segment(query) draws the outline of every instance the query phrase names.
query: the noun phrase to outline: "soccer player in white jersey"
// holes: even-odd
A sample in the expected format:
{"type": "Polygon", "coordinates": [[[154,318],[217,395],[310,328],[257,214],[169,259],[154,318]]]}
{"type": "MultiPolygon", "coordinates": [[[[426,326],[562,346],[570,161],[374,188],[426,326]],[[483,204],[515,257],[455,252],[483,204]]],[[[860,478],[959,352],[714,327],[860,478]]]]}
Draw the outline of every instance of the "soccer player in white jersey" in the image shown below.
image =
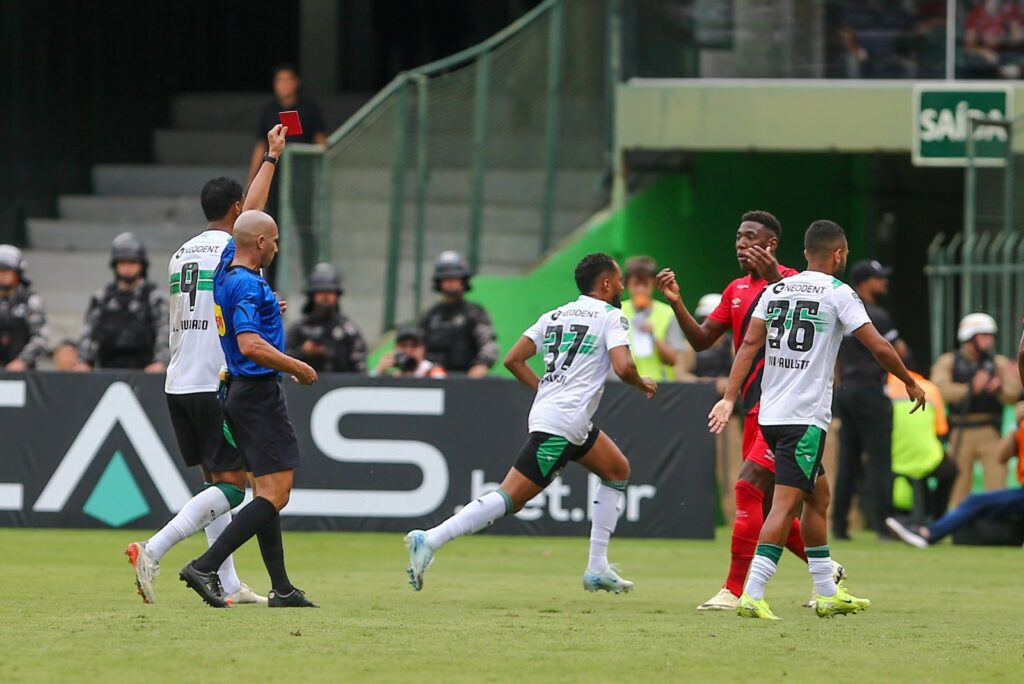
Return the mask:
{"type": "MultiPolygon", "coordinates": [[[[211,546],[231,521],[230,509],[237,507],[244,498],[246,482],[244,463],[224,423],[218,392],[224,358],[215,321],[213,294],[213,274],[230,239],[236,218],[247,209],[261,209],[265,205],[278,159],[283,151],[287,129],[279,125],[268,132],[269,152],[245,196],[239,182],[221,176],[207,182],[201,191],[201,203],[208,222],[208,229],[185,242],[174,254],[169,263],[171,360],[166,373],[165,392],[171,419],[182,457],[187,466],[200,466],[205,483],[203,491],[189,500],[172,520],[146,542],[131,542],[125,552],[136,574],[137,591],[146,603],[155,603],[153,580],[159,573],[159,561],[172,546],[204,528],[211,546]]],[[[230,555],[217,572],[226,598],[232,604],[252,603],[267,604],[267,599],[256,594],[238,578],[230,555]]]]}
{"type": "Polygon", "coordinates": [[[626,383],[653,397],[658,385],[638,374],[629,350],[629,323],[622,311],[623,275],[615,260],[603,253],[585,256],[574,271],[581,297],[546,313],[520,337],[505,358],[505,367],[522,383],[537,393],[529,417],[529,437],[498,490],[481,497],[432,529],[414,529],[405,537],[410,557],[409,582],[417,592],[423,588],[423,575],[438,549],[457,538],[476,532],[502,517],[518,512],[528,501],[541,493],[570,461],[574,461],[601,478],[594,504],[594,516],[590,536],[590,561],[582,579],[586,591],[629,592],[634,583],[622,579],[608,562],[608,543],[617,523],[631,464],[610,438],[592,424],[610,369],[626,383]],[[545,376],[539,377],[525,362],[539,351],[544,352],[545,376]]]}
{"type": "Polygon", "coordinates": [[[514,514],[549,485],[571,460],[576,462],[602,479],[594,500],[589,562],[582,581],[586,591],[629,592],[634,583],[621,578],[608,561],[608,545],[621,511],[621,501],[630,472],[628,460],[612,440],[592,424],[610,368],[626,383],[653,398],[658,388],[653,380],[639,376],[628,347],[628,321],[621,313],[622,277],[618,264],[607,254],[595,253],[584,257],[575,269],[575,281],[581,294],[577,299],[542,315],[520,338],[506,356],[505,365],[515,377],[537,393],[529,417],[529,439],[498,489],[470,503],[433,529],[411,531],[404,538],[410,554],[409,581],[415,591],[423,588],[423,576],[440,547],[458,537],[479,531],[503,516],[514,514]],[[544,376],[539,378],[526,362],[538,352],[543,352],[544,376]]]}
{"type": "Polygon", "coordinates": [[[813,222],[805,234],[806,270],[767,287],[759,301],[731,371],[726,393],[709,414],[709,429],[720,434],[729,422],[742,380],[746,377],[752,362],[767,340],[759,419],[762,432],[776,458],[776,487],[771,509],[760,533],[757,548],[737,610],[739,616],[777,620],[764,597],[765,587],[776,570],[793,519],[803,506],[801,523],[808,561],[816,592],[816,613],[821,618],[868,609],[871,601],[851,596],[842,585],[836,584],[828,545],[826,515],[831,493],[820,462],[831,417],[832,390],[837,354],[845,332],[856,337],[885,369],[903,381],[916,410],[924,405],[925,394],[908,372],[891,344],[879,334],[854,291],[836,277],[844,271],[849,250],[843,229],[833,221],[821,220],[813,222]]]}

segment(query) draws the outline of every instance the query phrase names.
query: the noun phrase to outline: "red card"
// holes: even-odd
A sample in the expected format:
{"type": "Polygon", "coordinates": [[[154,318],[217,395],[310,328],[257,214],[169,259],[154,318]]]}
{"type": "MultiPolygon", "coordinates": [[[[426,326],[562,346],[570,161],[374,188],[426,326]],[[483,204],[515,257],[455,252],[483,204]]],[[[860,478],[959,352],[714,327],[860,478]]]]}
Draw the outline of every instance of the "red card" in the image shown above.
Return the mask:
{"type": "Polygon", "coordinates": [[[279,112],[279,119],[282,124],[287,127],[288,131],[286,137],[289,137],[302,134],[302,127],[298,111],[291,110],[287,111],[279,112]]]}

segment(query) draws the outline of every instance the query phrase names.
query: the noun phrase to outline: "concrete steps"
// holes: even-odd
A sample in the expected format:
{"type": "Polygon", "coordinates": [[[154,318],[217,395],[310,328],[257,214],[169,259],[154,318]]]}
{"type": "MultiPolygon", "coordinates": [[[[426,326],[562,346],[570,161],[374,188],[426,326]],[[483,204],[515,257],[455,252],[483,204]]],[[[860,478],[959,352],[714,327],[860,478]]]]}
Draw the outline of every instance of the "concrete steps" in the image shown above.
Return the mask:
{"type": "MultiPolygon", "coordinates": [[[[183,93],[175,96],[172,106],[172,119],[174,128],[180,130],[221,131],[246,134],[252,140],[255,135],[255,127],[258,114],[270,99],[270,95],[263,93],[183,93]]],[[[371,96],[362,94],[343,94],[315,98],[320,106],[329,132],[333,130],[358,110],[371,96]]]]}
{"type": "Polygon", "coordinates": [[[114,220],[127,223],[163,223],[167,222],[198,226],[205,225],[206,221],[203,215],[197,193],[193,196],[144,196],[122,195],[67,195],[59,198],[59,211],[62,218],[71,221],[107,221],[114,220]]]}

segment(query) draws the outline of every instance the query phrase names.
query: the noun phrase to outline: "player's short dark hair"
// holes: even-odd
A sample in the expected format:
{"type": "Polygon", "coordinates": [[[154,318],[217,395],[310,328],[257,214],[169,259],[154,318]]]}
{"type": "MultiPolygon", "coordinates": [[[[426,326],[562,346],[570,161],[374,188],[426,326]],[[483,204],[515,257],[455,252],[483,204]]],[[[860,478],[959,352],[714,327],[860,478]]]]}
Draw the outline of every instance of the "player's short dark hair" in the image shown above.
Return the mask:
{"type": "Polygon", "coordinates": [[[276,65],[272,71],[272,79],[276,79],[279,73],[287,71],[292,73],[297,78],[301,78],[300,74],[297,67],[294,63],[287,62],[276,65]]]}
{"type": "Polygon", "coordinates": [[[820,256],[841,246],[846,240],[846,235],[841,226],[831,220],[816,220],[810,225],[805,234],[804,246],[808,253],[820,256]]]}
{"type": "Polygon", "coordinates": [[[203,187],[201,193],[201,204],[206,220],[215,221],[224,218],[233,204],[243,199],[243,188],[236,180],[221,176],[209,180],[203,187]]]}
{"type": "Polygon", "coordinates": [[[768,230],[775,234],[776,238],[781,238],[782,227],[780,222],[774,215],[769,212],[761,210],[753,210],[743,214],[741,218],[741,222],[753,222],[761,225],[768,230]]]}
{"type": "Polygon", "coordinates": [[[657,265],[655,260],[651,256],[642,255],[631,257],[626,260],[624,277],[627,282],[632,278],[652,279],[656,277],[657,273],[657,265]]]}
{"type": "Polygon", "coordinates": [[[616,266],[615,260],[610,256],[604,253],[592,253],[587,255],[580,261],[575,270],[575,281],[581,294],[588,294],[593,291],[599,278],[610,271],[614,271],[616,266]]]}

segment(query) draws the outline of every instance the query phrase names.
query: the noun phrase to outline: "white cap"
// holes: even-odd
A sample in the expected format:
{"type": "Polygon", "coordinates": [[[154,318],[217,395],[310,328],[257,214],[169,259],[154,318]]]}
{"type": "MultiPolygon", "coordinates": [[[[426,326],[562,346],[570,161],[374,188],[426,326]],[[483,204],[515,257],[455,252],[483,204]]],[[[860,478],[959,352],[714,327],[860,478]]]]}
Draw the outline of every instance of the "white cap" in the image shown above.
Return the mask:
{"type": "Polygon", "coordinates": [[[994,318],[988,314],[982,313],[972,313],[963,317],[959,324],[957,336],[959,342],[964,343],[972,339],[977,335],[982,334],[996,334],[998,329],[997,324],[994,318]]]}
{"type": "Polygon", "coordinates": [[[695,312],[695,316],[705,318],[711,314],[719,305],[722,299],[721,294],[713,293],[702,296],[698,302],[695,312]]]}

